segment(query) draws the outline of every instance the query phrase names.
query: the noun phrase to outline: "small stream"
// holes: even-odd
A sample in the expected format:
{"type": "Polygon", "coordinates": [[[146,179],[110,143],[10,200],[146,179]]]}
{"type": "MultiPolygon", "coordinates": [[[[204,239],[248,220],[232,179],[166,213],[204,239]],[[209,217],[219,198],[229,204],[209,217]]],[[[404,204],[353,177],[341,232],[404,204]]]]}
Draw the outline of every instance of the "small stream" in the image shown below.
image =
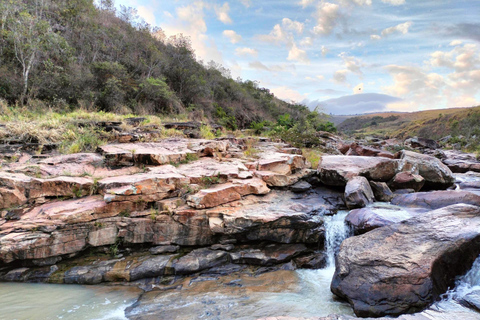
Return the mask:
{"type": "MultiPolygon", "coordinates": [[[[325,217],[327,268],[317,270],[275,271],[256,276],[236,274],[198,281],[197,277],[187,278],[179,282],[178,288],[165,291],[154,291],[144,294],[140,304],[129,314],[134,319],[239,319],[250,320],[271,316],[318,317],[333,314],[353,315],[351,307],[346,303],[335,299],[330,290],[330,284],[335,268],[335,255],[342,241],[352,234],[343,221],[349,211],[340,211],[335,215],[325,217]]],[[[90,286],[17,283],[0,283],[0,320],[52,320],[56,319],[79,320],[126,320],[125,309],[136,301],[142,292],[138,289],[125,286],[90,286]]],[[[462,311],[459,301],[469,293],[480,289],[480,256],[466,275],[458,279],[455,288],[444,295],[442,300],[423,313],[439,319],[444,315],[462,311]]]]}

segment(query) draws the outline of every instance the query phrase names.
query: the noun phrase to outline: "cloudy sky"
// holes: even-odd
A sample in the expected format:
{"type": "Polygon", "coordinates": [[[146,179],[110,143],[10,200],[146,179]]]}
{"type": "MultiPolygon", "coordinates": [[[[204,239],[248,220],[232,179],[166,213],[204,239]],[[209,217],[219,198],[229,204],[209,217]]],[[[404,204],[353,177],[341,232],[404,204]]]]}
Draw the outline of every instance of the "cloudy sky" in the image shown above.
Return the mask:
{"type": "Polygon", "coordinates": [[[198,58],[206,62],[213,60],[230,69],[234,78],[255,80],[284,100],[301,101],[313,107],[319,104],[325,111],[337,114],[350,114],[385,110],[410,111],[451,107],[468,107],[480,104],[480,0],[253,0],[210,0],[198,1],[176,0],[116,0],[117,4],[136,8],[140,16],[151,24],[162,28],[167,35],[181,33],[190,36],[198,58]]]}

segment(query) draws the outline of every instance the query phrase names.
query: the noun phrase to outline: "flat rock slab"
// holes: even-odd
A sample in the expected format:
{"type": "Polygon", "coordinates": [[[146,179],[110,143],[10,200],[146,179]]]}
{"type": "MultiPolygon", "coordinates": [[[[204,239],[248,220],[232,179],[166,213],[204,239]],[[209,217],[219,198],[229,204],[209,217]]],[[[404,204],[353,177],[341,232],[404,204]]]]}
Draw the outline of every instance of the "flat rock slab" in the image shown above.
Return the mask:
{"type": "Polygon", "coordinates": [[[231,159],[222,161],[212,158],[202,158],[198,160],[187,164],[180,165],[177,169],[178,173],[188,177],[191,184],[202,184],[206,178],[211,178],[213,177],[225,180],[234,179],[242,179],[251,178],[253,175],[244,164],[243,162],[238,159],[231,159]]]}
{"type": "Polygon", "coordinates": [[[317,169],[320,179],[324,184],[332,186],[344,186],[347,184],[348,180],[356,176],[363,176],[370,180],[381,181],[387,182],[395,176],[397,169],[397,160],[387,159],[389,158],[373,157],[349,156],[322,156],[317,169]]]}
{"type": "Polygon", "coordinates": [[[83,177],[88,176],[99,179],[108,177],[132,174],[141,172],[140,167],[109,168],[105,166],[104,159],[100,154],[92,153],[77,153],[79,154],[61,155],[39,160],[32,159],[25,163],[14,163],[10,164],[4,168],[5,171],[13,173],[23,173],[32,177],[47,179],[60,176],[79,177],[83,177]]]}
{"type": "Polygon", "coordinates": [[[404,207],[432,209],[436,209],[459,203],[476,205],[480,206],[480,196],[468,191],[457,191],[450,190],[446,191],[442,191],[422,192],[398,195],[396,195],[392,201],[392,204],[404,207]]]}
{"type": "Polygon", "coordinates": [[[114,165],[131,165],[135,164],[156,165],[160,165],[172,163],[178,163],[186,160],[188,154],[193,154],[199,156],[210,156],[217,152],[225,152],[228,147],[228,141],[222,141],[195,139],[171,139],[156,143],[137,143],[115,144],[107,145],[99,147],[100,152],[103,154],[109,164],[114,165]]]}
{"type": "Polygon", "coordinates": [[[57,177],[49,179],[45,179],[33,178],[21,173],[16,173],[0,172],[0,209],[9,207],[22,205],[28,202],[33,202],[46,197],[82,197],[88,195],[93,192],[93,180],[89,177],[57,177]]]}
{"type": "Polygon", "coordinates": [[[393,316],[421,311],[434,302],[436,298],[454,284],[455,277],[464,273],[469,269],[480,251],[480,207],[462,204],[458,204],[429,212],[396,224],[376,229],[363,235],[346,239],[342,244],[336,260],[336,269],[331,286],[332,292],[345,299],[353,306],[355,314],[362,317],[372,316],[376,317],[388,315],[393,316]]]}
{"type": "Polygon", "coordinates": [[[309,251],[304,244],[272,244],[265,247],[240,249],[230,253],[231,258],[233,263],[241,263],[266,266],[276,264],[290,260],[296,256],[309,251]]]}
{"type": "Polygon", "coordinates": [[[256,178],[252,179],[244,180],[236,180],[231,183],[222,184],[209,189],[202,190],[196,194],[187,196],[187,203],[192,207],[199,209],[215,207],[226,203],[241,199],[242,197],[250,194],[261,195],[267,194],[270,190],[264,181],[256,178]]]}

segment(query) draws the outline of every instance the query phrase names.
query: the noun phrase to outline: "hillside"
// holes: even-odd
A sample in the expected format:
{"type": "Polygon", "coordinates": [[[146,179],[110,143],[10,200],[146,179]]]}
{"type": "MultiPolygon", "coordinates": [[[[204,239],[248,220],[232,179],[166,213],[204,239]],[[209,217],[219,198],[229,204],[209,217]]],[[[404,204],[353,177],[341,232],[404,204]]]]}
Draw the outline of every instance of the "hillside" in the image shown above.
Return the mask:
{"type": "Polygon", "coordinates": [[[176,115],[188,113],[194,119],[206,118],[231,129],[248,127],[251,123],[265,120],[276,121],[280,115],[289,114],[296,121],[303,119],[310,113],[306,107],[287,103],[276,98],[268,89],[259,87],[257,82],[231,78],[230,71],[213,61],[206,63],[197,59],[189,38],[179,35],[167,38],[161,29],[152,27],[140,19],[134,9],[122,7],[117,12],[112,1],[74,0],[0,1],[0,99],[6,100],[11,105],[26,105],[31,109],[81,109],[121,113],[176,115]]]}
{"type": "Polygon", "coordinates": [[[418,136],[429,138],[437,140],[449,135],[458,140],[465,145],[472,142],[476,145],[479,145],[477,141],[480,137],[480,106],[470,108],[458,108],[431,110],[408,113],[378,113],[354,117],[347,119],[338,126],[339,131],[345,134],[353,134],[359,136],[373,135],[384,137],[392,137],[404,139],[409,137],[418,136]]]}

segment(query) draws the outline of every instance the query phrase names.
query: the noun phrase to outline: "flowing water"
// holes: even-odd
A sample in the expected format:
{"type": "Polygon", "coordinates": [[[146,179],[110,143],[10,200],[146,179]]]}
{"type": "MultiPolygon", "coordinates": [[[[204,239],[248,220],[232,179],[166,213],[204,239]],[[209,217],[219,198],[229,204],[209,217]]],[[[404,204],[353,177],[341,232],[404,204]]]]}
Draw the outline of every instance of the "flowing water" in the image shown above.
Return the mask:
{"type": "Polygon", "coordinates": [[[139,289],[127,287],[93,286],[63,285],[22,283],[0,283],[0,320],[52,320],[56,319],[77,320],[89,320],[93,319],[104,320],[125,320],[124,309],[135,301],[141,292],[139,289]]]}
{"type": "MultiPolygon", "coordinates": [[[[267,273],[256,277],[245,275],[232,275],[205,281],[197,281],[193,278],[184,280],[180,290],[169,290],[161,294],[151,292],[156,300],[148,301],[137,310],[140,314],[156,307],[159,309],[151,319],[252,319],[269,316],[290,316],[303,317],[324,316],[335,313],[353,315],[349,305],[334,298],[330,291],[330,284],[334,270],[334,257],[340,243],[349,235],[343,221],[348,212],[342,211],[335,215],[325,217],[326,241],[326,251],[328,255],[328,267],[321,270],[280,271],[267,273]]],[[[126,319],[124,309],[134,303],[141,293],[129,287],[58,285],[19,283],[0,283],[0,320],[26,319],[47,320],[63,319],[70,320],[122,320],[126,319]]]]}
{"type": "MultiPolygon", "coordinates": [[[[183,279],[176,290],[154,291],[144,294],[139,304],[130,315],[134,320],[136,315],[148,315],[144,319],[243,319],[248,320],[271,316],[314,317],[324,316],[335,313],[339,314],[354,315],[349,305],[334,298],[330,291],[330,284],[335,268],[335,255],[341,242],[351,234],[343,222],[348,212],[341,211],[335,215],[325,217],[326,249],[328,256],[328,266],[320,270],[279,271],[266,273],[255,277],[247,275],[229,275],[198,282],[196,277],[183,279]]],[[[126,320],[124,309],[133,304],[141,294],[140,290],[129,287],[62,285],[15,283],[0,283],[0,320],[26,319],[47,320],[63,319],[70,320],[126,320]]],[[[475,262],[471,270],[457,281],[455,289],[444,295],[444,299],[423,313],[435,319],[448,319],[453,314],[464,312],[458,301],[471,292],[480,289],[480,256],[475,262]]],[[[469,319],[470,314],[461,319],[469,319]]]]}

